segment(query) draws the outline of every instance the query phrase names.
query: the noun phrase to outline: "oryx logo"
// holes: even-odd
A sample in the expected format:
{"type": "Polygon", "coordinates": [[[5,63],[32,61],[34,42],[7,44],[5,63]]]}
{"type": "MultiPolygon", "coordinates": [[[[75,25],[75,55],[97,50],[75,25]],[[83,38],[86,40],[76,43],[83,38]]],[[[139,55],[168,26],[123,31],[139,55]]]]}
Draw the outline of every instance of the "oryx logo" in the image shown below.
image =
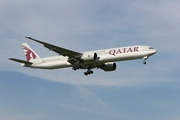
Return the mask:
{"type": "Polygon", "coordinates": [[[24,46],[23,47],[27,61],[30,61],[30,59],[35,59],[36,57],[36,55],[28,48],[24,46]]]}

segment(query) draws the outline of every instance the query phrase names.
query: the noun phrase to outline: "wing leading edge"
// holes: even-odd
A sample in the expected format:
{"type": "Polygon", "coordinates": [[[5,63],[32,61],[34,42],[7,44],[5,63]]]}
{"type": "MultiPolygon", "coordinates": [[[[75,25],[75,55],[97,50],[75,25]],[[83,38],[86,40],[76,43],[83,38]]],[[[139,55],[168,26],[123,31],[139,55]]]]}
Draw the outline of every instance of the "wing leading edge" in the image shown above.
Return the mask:
{"type": "Polygon", "coordinates": [[[30,37],[24,37],[26,38],[34,41],[44,45],[44,47],[48,48],[48,49],[53,51],[59,54],[60,55],[64,56],[68,56],[70,58],[68,59],[75,58],[80,58],[83,54],[79,52],[74,51],[60,47],[54,45],[44,42],[40,41],[30,37]]]}

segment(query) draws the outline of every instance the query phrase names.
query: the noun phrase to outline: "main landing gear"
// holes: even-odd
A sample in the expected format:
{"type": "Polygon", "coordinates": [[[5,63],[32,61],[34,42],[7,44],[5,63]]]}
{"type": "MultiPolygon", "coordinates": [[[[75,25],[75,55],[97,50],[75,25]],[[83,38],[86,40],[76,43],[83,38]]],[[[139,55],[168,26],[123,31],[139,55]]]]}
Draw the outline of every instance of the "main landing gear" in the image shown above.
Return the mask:
{"type": "Polygon", "coordinates": [[[84,75],[87,75],[85,76],[95,73],[91,70],[87,70],[87,72],[84,72],[84,75]]]}
{"type": "Polygon", "coordinates": [[[71,68],[76,71],[77,70],[83,68],[81,66],[77,65],[71,68]]]}
{"type": "Polygon", "coordinates": [[[85,74],[86,76],[94,73],[91,69],[90,67],[85,68],[87,69],[87,72],[84,72],[84,76],[85,74]]]}
{"type": "MultiPolygon", "coordinates": [[[[85,72],[84,71],[84,75],[86,75],[86,76],[94,73],[90,68],[90,67],[85,68],[88,70],[85,72]]],[[[71,68],[76,71],[77,70],[82,69],[82,66],[76,65],[73,67],[71,68]]]]}
{"type": "Polygon", "coordinates": [[[144,59],[143,64],[146,64],[146,60],[148,59],[148,56],[146,56],[142,59],[144,59]]]}

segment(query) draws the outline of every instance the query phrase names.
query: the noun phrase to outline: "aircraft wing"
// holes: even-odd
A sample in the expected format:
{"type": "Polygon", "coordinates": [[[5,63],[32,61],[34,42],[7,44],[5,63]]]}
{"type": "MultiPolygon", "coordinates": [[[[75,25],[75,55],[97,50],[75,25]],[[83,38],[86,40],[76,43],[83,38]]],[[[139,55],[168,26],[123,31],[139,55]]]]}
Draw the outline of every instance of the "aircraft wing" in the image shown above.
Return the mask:
{"type": "Polygon", "coordinates": [[[21,63],[29,64],[33,64],[34,63],[23,60],[13,58],[9,58],[9,60],[10,60],[21,63]]]}
{"type": "Polygon", "coordinates": [[[48,48],[48,49],[53,51],[59,54],[60,55],[64,56],[68,56],[70,58],[68,59],[75,58],[76,59],[81,57],[83,54],[79,52],[74,51],[60,47],[54,45],[44,42],[34,39],[30,37],[26,37],[26,38],[34,41],[44,45],[44,47],[48,48]]]}

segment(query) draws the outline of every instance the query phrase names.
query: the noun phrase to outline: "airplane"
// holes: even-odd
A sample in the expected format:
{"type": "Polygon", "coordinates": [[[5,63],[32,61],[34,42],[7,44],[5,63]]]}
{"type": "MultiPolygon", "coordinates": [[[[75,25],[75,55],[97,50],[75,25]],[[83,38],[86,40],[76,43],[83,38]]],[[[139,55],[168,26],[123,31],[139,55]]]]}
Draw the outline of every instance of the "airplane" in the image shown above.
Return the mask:
{"type": "Polygon", "coordinates": [[[48,70],[54,69],[58,69],[63,68],[72,67],[73,70],[83,69],[88,70],[84,72],[84,75],[88,75],[93,74],[93,73],[92,69],[97,68],[99,68],[105,71],[115,71],[116,69],[116,64],[115,62],[119,61],[132,60],[139,59],[143,59],[143,64],[146,64],[146,61],[148,58],[156,53],[156,51],[153,47],[142,45],[138,45],[123,47],[114,48],[99,50],[90,51],[86,52],[80,52],[74,51],[60,47],[29,37],[24,37],[26,38],[33,41],[37,42],[43,45],[50,50],[55,52],[60,55],[59,56],[55,56],[43,58],[40,58],[27,43],[22,43],[23,49],[25,54],[26,60],[22,60],[14,58],[9,58],[9,61],[10,60],[21,63],[21,66],[26,67],[42,69],[50,69],[48,70]]]}

